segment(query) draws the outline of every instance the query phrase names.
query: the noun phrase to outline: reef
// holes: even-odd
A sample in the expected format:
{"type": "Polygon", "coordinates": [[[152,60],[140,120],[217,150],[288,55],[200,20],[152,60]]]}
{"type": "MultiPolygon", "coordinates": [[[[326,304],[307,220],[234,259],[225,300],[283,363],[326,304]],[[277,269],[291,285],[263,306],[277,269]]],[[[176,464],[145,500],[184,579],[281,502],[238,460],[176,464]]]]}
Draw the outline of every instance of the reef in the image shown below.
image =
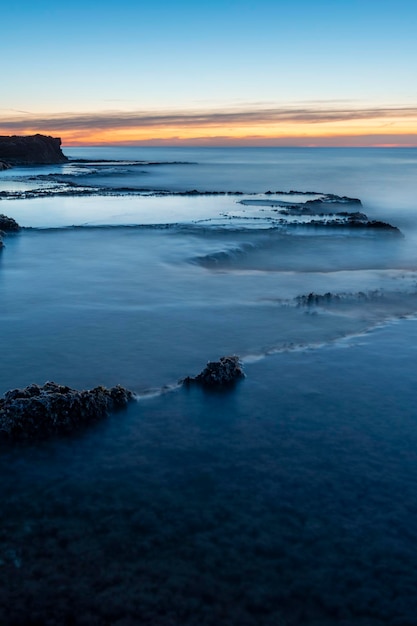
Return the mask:
{"type": "Polygon", "coordinates": [[[41,386],[32,384],[25,388],[8,391],[0,401],[0,436],[4,439],[43,439],[54,435],[70,433],[76,429],[107,416],[111,412],[124,407],[133,399],[133,393],[120,385],[110,388],[99,386],[92,389],[79,391],[53,382],[48,382],[41,386]]]}
{"type": "Polygon", "coordinates": [[[201,373],[194,377],[187,377],[182,382],[186,385],[197,384],[207,388],[214,388],[231,386],[245,376],[242,367],[242,363],[237,355],[221,357],[219,361],[213,362],[208,362],[206,367],[201,373]]]}
{"type": "Polygon", "coordinates": [[[0,136],[0,161],[8,167],[12,165],[51,164],[63,163],[68,161],[67,157],[61,152],[61,139],[39,134],[29,136],[0,136]]]}

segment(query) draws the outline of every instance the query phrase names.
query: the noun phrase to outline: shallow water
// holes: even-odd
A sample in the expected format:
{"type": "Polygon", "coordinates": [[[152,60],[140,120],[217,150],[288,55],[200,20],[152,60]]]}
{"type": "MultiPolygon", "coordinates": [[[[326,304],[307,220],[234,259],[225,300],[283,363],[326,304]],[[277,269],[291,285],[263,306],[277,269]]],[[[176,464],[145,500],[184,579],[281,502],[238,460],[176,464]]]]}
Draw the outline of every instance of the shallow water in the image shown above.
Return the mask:
{"type": "Polygon", "coordinates": [[[215,359],[224,354],[263,355],[292,345],[316,345],[354,334],[392,317],[413,314],[417,309],[416,271],[401,259],[402,240],[388,236],[366,237],[296,236],[265,232],[196,231],[174,227],[166,229],[128,228],[39,230],[25,231],[8,239],[0,261],[1,312],[4,332],[2,347],[7,357],[7,368],[0,369],[0,390],[55,379],[77,387],[122,383],[136,391],[171,383],[200,369],[207,359],[215,359]],[[341,294],[341,299],[322,303],[318,307],[301,306],[295,298],[312,292],[341,294]]]}
{"type": "Polygon", "coordinates": [[[63,441],[3,451],[3,507],[0,557],[5,578],[2,592],[3,610],[10,624],[42,622],[88,624],[351,624],[413,624],[415,616],[416,502],[416,414],[413,408],[417,329],[416,321],[405,321],[341,347],[282,354],[246,367],[247,377],[234,391],[224,394],[180,390],[164,396],[144,400],[84,433],[63,441]]]}
{"type": "MultiPolygon", "coordinates": [[[[102,187],[89,197],[58,196],[2,200],[0,210],[31,229],[7,237],[0,258],[2,357],[0,391],[50,379],[79,388],[120,383],[135,391],[140,399],[126,410],[67,439],[1,448],[2,496],[0,536],[0,624],[26,624],[279,625],[415,625],[416,491],[415,457],[417,421],[414,399],[417,334],[416,178],[417,150],[254,150],[70,149],[71,157],[147,161],[187,161],[193,164],[139,165],[120,166],[81,164],[47,168],[20,168],[0,173],[0,189],[40,189],[47,173],[60,194],[62,175],[102,187]],[[369,219],[382,219],[401,228],[402,236],[382,230],[281,225],[273,207],[258,203],[267,189],[358,196],[369,219]],[[212,394],[175,386],[181,377],[199,372],[207,360],[235,352],[244,360],[247,378],[232,391],[212,394]],[[106,195],[122,177],[125,186],[149,189],[243,191],[244,196],[106,195]]],[[[293,196],[289,200],[300,203],[311,196],[293,196]]]]}

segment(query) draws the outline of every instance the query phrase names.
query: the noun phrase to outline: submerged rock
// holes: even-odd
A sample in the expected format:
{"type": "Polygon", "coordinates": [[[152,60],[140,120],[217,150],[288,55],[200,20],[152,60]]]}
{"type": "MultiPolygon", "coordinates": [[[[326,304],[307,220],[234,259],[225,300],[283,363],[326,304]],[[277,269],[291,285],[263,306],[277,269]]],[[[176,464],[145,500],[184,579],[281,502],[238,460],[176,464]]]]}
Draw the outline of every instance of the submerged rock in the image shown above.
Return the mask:
{"type": "Polygon", "coordinates": [[[194,377],[188,377],[184,379],[183,383],[189,385],[194,383],[199,384],[205,387],[215,387],[230,386],[232,385],[245,376],[242,368],[242,364],[238,356],[225,356],[220,358],[220,360],[215,362],[208,362],[206,367],[201,373],[194,377]]]}
{"type": "Polygon", "coordinates": [[[68,433],[81,426],[106,416],[112,411],[126,406],[133,397],[132,392],[118,385],[109,389],[101,386],[88,390],[79,391],[53,382],[48,382],[41,386],[33,384],[25,388],[8,391],[0,401],[0,433],[4,438],[17,439],[44,438],[55,434],[68,433]]]}
{"type": "Polygon", "coordinates": [[[0,214],[0,231],[7,232],[16,232],[20,230],[20,226],[19,225],[14,219],[7,216],[3,214],[0,214]]]}

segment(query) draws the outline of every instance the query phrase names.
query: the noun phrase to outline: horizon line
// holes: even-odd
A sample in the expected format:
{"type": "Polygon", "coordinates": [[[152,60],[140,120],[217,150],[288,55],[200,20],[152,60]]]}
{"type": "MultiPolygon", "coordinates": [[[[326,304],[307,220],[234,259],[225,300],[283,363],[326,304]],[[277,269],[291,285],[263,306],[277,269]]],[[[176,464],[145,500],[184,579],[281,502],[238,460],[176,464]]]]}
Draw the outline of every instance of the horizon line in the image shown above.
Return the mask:
{"type": "Polygon", "coordinates": [[[161,143],[139,142],[134,141],[130,142],[105,142],[99,143],[95,142],[91,143],[85,142],[81,143],[69,143],[61,146],[62,149],[69,148],[73,148],[92,147],[97,148],[116,147],[171,148],[267,148],[271,148],[294,149],[298,148],[311,149],[317,149],[321,148],[328,149],[366,148],[373,149],[389,149],[398,148],[417,149],[417,143],[413,144],[389,143],[391,144],[336,144],[332,145],[324,144],[323,145],[317,144],[313,145],[309,144],[278,144],[274,145],[270,144],[266,145],[245,143],[245,144],[236,143],[224,144],[216,144],[178,143],[161,143]]]}
{"type": "Polygon", "coordinates": [[[42,133],[63,138],[62,142],[72,147],[85,145],[154,146],[229,146],[324,147],[328,146],[353,147],[417,147],[417,106],[324,106],[305,105],[291,106],[250,106],[226,107],[222,109],[104,111],[93,112],[29,113],[15,115],[2,115],[0,110],[0,134],[18,133],[29,134],[42,133]]]}

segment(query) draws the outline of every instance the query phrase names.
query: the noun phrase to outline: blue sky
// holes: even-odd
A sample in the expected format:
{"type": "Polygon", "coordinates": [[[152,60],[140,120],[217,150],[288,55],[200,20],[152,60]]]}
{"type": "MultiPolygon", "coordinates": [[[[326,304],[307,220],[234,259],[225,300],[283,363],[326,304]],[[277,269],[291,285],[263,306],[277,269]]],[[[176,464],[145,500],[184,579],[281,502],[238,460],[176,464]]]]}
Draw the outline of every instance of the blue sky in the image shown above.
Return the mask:
{"type": "MultiPolygon", "coordinates": [[[[82,2],[78,0],[63,4],[42,0],[37,2],[17,2],[2,9],[2,36],[0,42],[2,65],[0,113],[0,134],[36,129],[37,120],[84,114],[115,112],[195,112],[248,111],[294,107],[303,110],[322,110],[395,108],[395,117],[383,118],[379,130],[398,125],[398,107],[417,108],[417,82],[415,78],[417,55],[417,3],[409,1],[369,1],[257,1],[166,2],[82,2]],[[6,123],[15,121],[15,129],[6,123]]],[[[417,115],[401,124],[401,133],[412,131],[417,115]]],[[[273,126],[270,133],[280,133],[280,128],[273,126]]],[[[227,125],[223,128],[225,136],[231,132],[227,125]]],[[[250,127],[247,136],[257,129],[250,127]]],[[[214,133],[223,131],[216,126],[214,133]]]]}

